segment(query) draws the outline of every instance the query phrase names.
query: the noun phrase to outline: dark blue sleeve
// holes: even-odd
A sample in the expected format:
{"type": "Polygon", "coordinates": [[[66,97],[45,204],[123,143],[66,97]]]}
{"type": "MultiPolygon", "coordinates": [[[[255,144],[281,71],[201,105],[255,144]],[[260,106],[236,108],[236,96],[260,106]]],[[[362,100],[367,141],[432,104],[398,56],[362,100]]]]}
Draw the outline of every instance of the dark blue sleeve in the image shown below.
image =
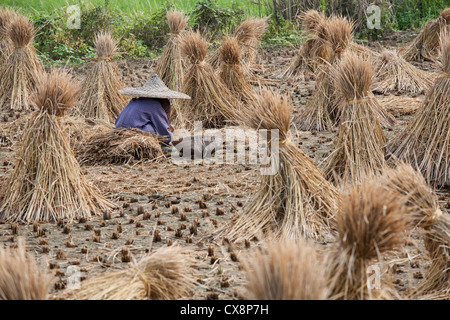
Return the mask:
{"type": "Polygon", "coordinates": [[[157,134],[168,137],[168,143],[171,144],[173,136],[171,132],[168,131],[170,125],[168,119],[166,112],[164,110],[159,102],[156,102],[154,108],[153,106],[150,113],[149,111],[149,114],[150,120],[156,130],[157,134]]]}

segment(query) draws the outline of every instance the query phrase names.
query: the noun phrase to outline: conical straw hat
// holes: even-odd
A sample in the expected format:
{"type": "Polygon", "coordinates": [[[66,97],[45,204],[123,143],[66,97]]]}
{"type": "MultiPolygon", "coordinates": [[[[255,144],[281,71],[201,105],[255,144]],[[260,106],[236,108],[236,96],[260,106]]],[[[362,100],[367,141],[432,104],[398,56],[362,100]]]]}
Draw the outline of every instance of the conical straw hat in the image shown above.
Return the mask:
{"type": "Polygon", "coordinates": [[[132,87],[119,90],[119,93],[125,95],[136,97],[154,98],[165,99],[190,99],[190,97],[183,93],[171,90],[167,87],[157,74],[154,74],[147,82],[144,86],[137,88],[132,88],[132,87]]]}

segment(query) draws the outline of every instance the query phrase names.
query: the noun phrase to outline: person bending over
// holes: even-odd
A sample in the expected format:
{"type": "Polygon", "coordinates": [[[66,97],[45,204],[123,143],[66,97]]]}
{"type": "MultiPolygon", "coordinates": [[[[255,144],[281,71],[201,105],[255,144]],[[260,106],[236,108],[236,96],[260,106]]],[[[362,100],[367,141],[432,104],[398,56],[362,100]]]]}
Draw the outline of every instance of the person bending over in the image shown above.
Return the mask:
{"type": "Polygon", "coordinates": [[[178,92],[169,89],[155,73],[143,87],[135,88],[127,88],[118,91],[122,94],[132,96],[132,100],[129,103],[122,111],[117,118],[115,124],[116,129],[123,128],[135,128],[165,137],[165,143],[171,146],[172,142],[174,129],[169,123],[171,108],[170,99],[191,99],[188,95],[178,92]]]}

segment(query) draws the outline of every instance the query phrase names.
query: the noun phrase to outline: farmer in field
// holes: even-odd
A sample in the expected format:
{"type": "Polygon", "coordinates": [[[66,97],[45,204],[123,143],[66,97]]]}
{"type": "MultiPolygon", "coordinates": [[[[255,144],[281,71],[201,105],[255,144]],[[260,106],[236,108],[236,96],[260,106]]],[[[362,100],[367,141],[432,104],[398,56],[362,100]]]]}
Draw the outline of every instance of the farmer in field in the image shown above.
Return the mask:
{"type": "Polygon", "coordinates": [[[171,145],[172,143],[174,129],[169,123],[171,108],[170,99],[191,99],[188,95],[178,92],[170,90],[155,73],[146,84],[139,88],[128,88],[119,90],[119,93],[134,97],[118,116],[115,123],[116,129],[123,128],[135,128],[162,136],[167,137],[165,143],[171,145]]]}

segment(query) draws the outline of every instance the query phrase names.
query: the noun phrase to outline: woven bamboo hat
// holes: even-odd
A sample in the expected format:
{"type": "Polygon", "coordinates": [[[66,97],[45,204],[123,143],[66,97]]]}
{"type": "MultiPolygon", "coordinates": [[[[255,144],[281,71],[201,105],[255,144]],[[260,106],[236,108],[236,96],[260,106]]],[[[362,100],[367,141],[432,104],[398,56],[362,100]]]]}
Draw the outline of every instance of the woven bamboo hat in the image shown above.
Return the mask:
{"type": "Polygon", "coordinates": [[[157,74],[154,74],[145,84],[144,86],[137,88],[132,88],[132,87],[119,90],[119,93],[125,95],[136,97],[148,98],[171,99],[190,99],[190,97],[183,93],[171,90],[167,87],[157,74]]]}

